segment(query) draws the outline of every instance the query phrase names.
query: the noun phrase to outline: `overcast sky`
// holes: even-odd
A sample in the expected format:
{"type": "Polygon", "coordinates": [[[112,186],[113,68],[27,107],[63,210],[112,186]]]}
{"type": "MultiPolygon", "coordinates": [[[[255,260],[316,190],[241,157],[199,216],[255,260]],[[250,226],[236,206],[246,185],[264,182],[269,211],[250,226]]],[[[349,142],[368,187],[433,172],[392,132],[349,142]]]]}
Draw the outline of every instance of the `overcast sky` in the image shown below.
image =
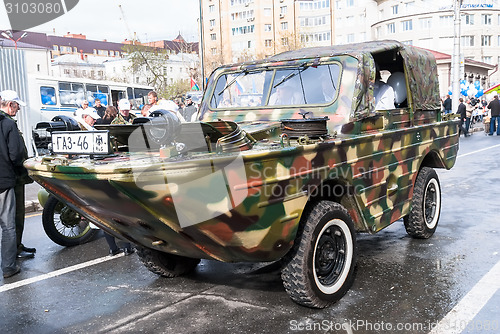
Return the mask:
{"type": "MultiPolygon", "coordinates": [[[[99,40],[106,39],[113,42],[121,42],[125,39],[131,39],[134,32],[136,32],[139,40],[143,42],[166,39],[172,41],[179,33],[189,42],[198,41],[199,0],[80,0],[76,6],[65,14],[49,22],[27,30],[32,31],[53,34],[54,30],[56,35],[62,35],[68,32],[77,34],[82,33],[89,39],[99,40]],[[125,17],[126,25],[119,7],[120,3],[125,17]],[[127,24],[130,31],[130,35],[127,31],[127,24]]],[[[11,29],[4,5],[0,2],[0,30],[11,29]]]]}

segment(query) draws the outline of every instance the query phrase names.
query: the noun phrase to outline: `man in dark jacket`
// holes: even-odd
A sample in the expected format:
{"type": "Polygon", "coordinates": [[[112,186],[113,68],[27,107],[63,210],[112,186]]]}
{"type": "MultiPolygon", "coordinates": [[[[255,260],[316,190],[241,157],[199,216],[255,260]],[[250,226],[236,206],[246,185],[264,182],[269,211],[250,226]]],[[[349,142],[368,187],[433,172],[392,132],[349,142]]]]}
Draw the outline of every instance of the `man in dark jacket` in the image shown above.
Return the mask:
{"type": "Polygon", "coordinates": [[[446,95],[446,99],[443,102],[443,107],[445,114],[447,114],[451,113],[452,105],[452,101],[449,95],[446,95]]]}
{"type": "MultiPolygon", "coordinates": [[[[16,274],[20,271],[20,267],[16,264],[17,253],[15,211],[16,204],[14,188],[16,184],[16,174],[15,169],[23,165],[25,147],[16,124],[9,116],[0,110],[0,224],[2,231],[1,258],[1,265],[4,279],[10,277],[16,274]]],[[[2,110],[6,108],[12,108],[19,110],[20,107],[18,102],[11,100],[7,101],[3,100],[0,103],[2,110]]]]}
{"type": "Polygon", "coordinates": [[[185,105],[185,106],[181,112],[182,115],[186,121],[186,122],[190,122],[192,118],[192,117],[197,111],[197,109],[192,100],[192,97],[189,93],[187,96],[186,94],[185,105]]]}
{"type": "Polygon", "coordinates": [[[496,127],[496,132],[497,136],[500,136],[500,102],[498,98],[498,95],[495,95],[493,100],[488,104],[487,108],[490,109],[491,113],[490,129],[489,133],[490,137],[493,133],[495,125],[495,121],[497,122],[496,127]]]}
{"type": "Polygon", "coordinates": [[[459,131],[459,135],[463,132],[465,137],[468,137],[469,135],[467,129],[466,129],[463,127],[464,123],[465,122],[467,117],[466,112],[466,107],[464,103],[462,102],[464,101],[463,98],[459,98],[459,101],[460,103],[458,107],[457,112],[460,116],[459,131]]]}
{"type": "MultiPolygon", "coordinates": [[[[33,181],[28,175],[26,168],[22,164],[19,166],[15,166],[14,169],[16,176],[16,182],[14,190],[16,198],[16,216],[15,218],[16,224],[17,258],[33,258],[36,251],[36,249],[27,247],[22,244],[22,237],[24,229],[25,215],[25,184],[32,183],[33,181]]],[[[6,90],[0,93],[3,97],[4,102],[0,107],[0,112],[15,122],[14,118],[22,106],[27,106],[24,102],[20,100],[16,92],[11,90],[6,90]]],[[[20,138],[23,144],[23,161],[27,159],[28,156],[26,148],[20,132],[18,130],[20,138]]]]}

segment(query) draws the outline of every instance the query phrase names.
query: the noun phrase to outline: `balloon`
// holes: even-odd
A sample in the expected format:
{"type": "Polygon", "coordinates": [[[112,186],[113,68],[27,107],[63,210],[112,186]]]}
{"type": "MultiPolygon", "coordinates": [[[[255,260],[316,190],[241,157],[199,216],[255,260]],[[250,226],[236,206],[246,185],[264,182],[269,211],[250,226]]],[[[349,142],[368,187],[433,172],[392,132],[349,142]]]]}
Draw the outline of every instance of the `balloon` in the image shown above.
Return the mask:
{"type": "Polygon", "coordinates": [[[406,82],[405,78],[404,73],[400,72],[393,72],[387,81],[388,84],[394,89],[395,99],[395,103],[400,103],[404,102],[407,97],[406,82]]]}
{"type": "Polygon", "coordinates": [[[477,93],[476,92],[476,97],[478,98],[484,95],[484,93],[483,89],[479,89],[477,93]]]}
{"type": "Polygon", "coordinates": [[[448,92],[448,95],[452,96],[451,95],[453,94],[451,90],[448,92]]]}

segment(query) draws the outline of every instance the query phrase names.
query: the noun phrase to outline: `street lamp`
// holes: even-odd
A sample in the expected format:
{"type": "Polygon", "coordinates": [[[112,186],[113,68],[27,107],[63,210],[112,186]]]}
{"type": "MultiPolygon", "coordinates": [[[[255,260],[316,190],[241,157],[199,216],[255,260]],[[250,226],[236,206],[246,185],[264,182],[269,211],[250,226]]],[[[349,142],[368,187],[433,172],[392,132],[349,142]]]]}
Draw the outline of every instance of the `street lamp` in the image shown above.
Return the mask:
{"type": "Polygon", "coordinates": [[[17,42],[21,39],[27,36],[27,32],[24,32],[18,39],[14,39],[13,35],[11,31],[4,31],[0,34],[4,37],[14,42],[16,51],[17,49],[17,42]]]}

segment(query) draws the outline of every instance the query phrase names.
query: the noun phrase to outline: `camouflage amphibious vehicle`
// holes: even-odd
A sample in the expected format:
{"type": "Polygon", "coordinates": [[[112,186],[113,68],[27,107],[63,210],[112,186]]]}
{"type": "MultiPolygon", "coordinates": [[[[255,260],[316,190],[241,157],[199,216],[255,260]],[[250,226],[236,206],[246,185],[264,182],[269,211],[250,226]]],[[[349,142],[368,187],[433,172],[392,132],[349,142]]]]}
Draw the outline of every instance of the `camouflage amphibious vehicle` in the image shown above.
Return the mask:
{"type": "MultiPolygon", "coordinates": [[[[312,307],[325,307],[341,298],[353,283],[356,263],[356,232],[375,233],[402,218],[408,234],[417,238],[428,238],[434,233],[439,219],[441,204],[440,184],[434,168],[453,168],[458,150],[458,122],[441,120],[436,60],[429,52],[392,41],[382,41],[339,46],[311,48],[287,52],[263,60],[220,67],[211,74],[197,118],[200,122],[180,123],[171,112],[144,124],[109,126],[110,142],[122,142],[111,152],[75,151],[76,138],[52,138],[57,153],[25,162],[32,178],[61,200],[103,229],[139,245],[138,254],[148,269],[163,276],[172,277],[190,272],[203,258],[231,262],[244,261],[281,261],[284,286],[291,298],[300,304],[312,307]],[[379,69],[383,76],[394,75],[395,108],[376,111],[374,93],[376,73],[379,69]]],[[[84,143],[92,140],[83,135],[78,140],[84,143]]]]}

